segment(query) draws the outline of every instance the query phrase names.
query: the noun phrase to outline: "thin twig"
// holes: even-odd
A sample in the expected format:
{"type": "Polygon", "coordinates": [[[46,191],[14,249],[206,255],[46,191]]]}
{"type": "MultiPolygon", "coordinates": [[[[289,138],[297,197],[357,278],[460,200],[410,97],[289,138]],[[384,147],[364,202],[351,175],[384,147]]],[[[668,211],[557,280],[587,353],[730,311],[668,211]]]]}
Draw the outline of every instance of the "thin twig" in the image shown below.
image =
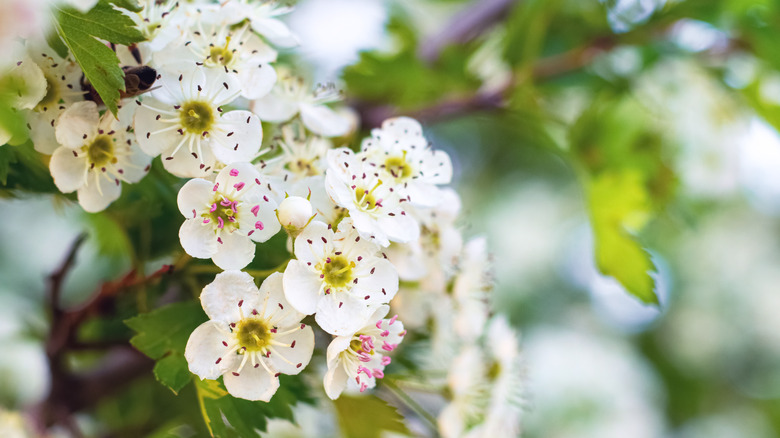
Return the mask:
{"type": "Polygon", "coordinates": [[[438,431],[437,420],[418,403],[394,383],[393,383],[392,379],[386,378],[382,380],[383,385],[391,392],[405,405],[413,411],[424,420],[434,431],[438,431]]]}
{"type": "Polygon", "coordinates": [[[81,233],[73,242],[63,262],[58,269],[49,276],[49,300],[53,313],[57,313],[61,312],[60,303],[62,288],[65,278],[75,262],[76,255],[79,249],[86,239],[87,235],[86,233],[81,233]]]}

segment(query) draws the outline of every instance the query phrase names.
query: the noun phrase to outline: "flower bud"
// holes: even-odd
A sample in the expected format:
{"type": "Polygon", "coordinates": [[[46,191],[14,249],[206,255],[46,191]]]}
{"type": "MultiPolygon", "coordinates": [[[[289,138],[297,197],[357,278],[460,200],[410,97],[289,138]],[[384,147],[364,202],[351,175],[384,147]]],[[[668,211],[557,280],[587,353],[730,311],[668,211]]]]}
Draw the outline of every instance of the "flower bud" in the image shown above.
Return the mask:
{"type": "Polygon", "coordinates": [[[307,199],[296,196],[291,196],[284,199],[280,204],[277,210],[277,216],[281,224],[290,235],[294,237],[298,235],[309,223],[313,216],[313,211],[311,203],[307,199]]]}

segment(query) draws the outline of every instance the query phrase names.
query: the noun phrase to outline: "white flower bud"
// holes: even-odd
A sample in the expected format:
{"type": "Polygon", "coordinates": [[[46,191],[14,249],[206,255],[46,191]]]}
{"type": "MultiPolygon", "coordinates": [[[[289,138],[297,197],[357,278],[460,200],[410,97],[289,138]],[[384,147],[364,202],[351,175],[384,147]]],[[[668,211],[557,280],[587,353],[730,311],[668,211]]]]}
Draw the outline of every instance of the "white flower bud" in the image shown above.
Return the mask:
{"type": "Polygon", "coordinates": [[[282,226],[291,233],[297,235],[309,222],[313,215],[313,211],[311,203],[307,199],[296,196],[291,196],[284,199],[280,204],[277,210],[277,216],[282,226]]]}

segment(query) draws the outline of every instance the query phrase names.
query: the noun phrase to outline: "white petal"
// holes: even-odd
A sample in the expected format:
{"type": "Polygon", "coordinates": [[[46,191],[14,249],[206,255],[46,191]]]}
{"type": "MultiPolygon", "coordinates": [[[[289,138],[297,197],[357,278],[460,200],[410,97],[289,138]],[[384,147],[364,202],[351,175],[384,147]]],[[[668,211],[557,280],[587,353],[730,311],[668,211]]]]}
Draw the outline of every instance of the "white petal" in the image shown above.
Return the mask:
{"type": "Polygon", "coordinates": [[[195,329],[190,336],[187,342],[185,350],[185,357],[188,363],[190,371],[197,375],[202,379],[210,379],[214,380],[224,373],[226,369],[231,367],[230,360],[235,354],[226,355],[229,350],[223,343],[228,341],[228,337],[224,334],[229,330],[226,325],[216,321],[206,321],[195,329]]]}
{"type": "Polygon", "coordinates": [[[250,54],[248,61],[256,65],[258,63],[271,63],[277,61],[278,53],[264,41],[259,37],[251,33],[250,33],[249,37],[245,39],[242,49],[245,52],[250,54]]]}
{"type": "Polygon", "coordinates": [[[355,295],[359,296],[369,297],[364,303],[371,305],[387,303],[394,297],[398,290],[399,278],[395,268],[387,259],[377,259],[372,262],[361,263],[354,274],[359,277],[357,284],[353,286],[352,291],[355,295]]]}
{"type": "Polygon", "coordinates": [[[305,126],[314,133],[327,137],[331,137],[344,135],[350,130],[350,125],[349,120],[343,117],[328,107],[323,105],[315,105],[301,103],[300,108],[301,117],[305,126]]]}
{"type": "Polygon", "coordinates": [[[208,206],[214,194],[213,189],[214,184],[204,179],[196,178],[188,181],[179,191],[177,197],[177,201],[180,212],[188,219],[197,218],[200,212],[208,206]]]}
{"type": "Polygon", "coordinates": [[[325,244],[323,239],[327,240],[333,237],[333,233],[328,228],[328,226],[321,222],[312,222],[307,226],[295,240],[295,252],[296,258],[302,262],[309,262],[313,265],[319,262],[327,256],[325,253],[325,244]]]}
{"type": "Polygon", "coordinates": [[[228,391],[232,396],[255,401],[259,400],[269,402],[279,387],[279,379],[273,375],[268,373],[262,365],[258,364],[259,366],[255,368],[250,365],[246,365],[237,377],[234,372],[226,372],[223,377],[225,386],[228,391]]]}
{"type": "Polygon", "coordinates": [[[58,142],[65,147],[74,148],[79,148],[94,138],[97,134],[99,119],[99,115],[96,104],[91,101],[81,101],[73,104],[62,113],[55,124],[55,134],[58,142]]]}
{"type": "Polygon", "coordinates": [[[179,119],[178,113],[172,116],[158,112],[150,108],[155,108],[167,111],[175,111],[172,106],[152,98],[145,98],[143,101],[144,105],[137,109],[134,116],[134,128],[138,144],[145,153],[151,156],[156,156],[167,150],[171,150],[182,140],[183,136],[175,129],[168,129],[174,126],[178,126],[179,122],[163,122],[162,119],[179,119]]]}
{"type": "Polygon", "coordinates": [[[210,225],[203,225],[200,218],[188,219],[184,221],[179,231],[180,242],[186,253],[193,257],[202,259],[211,258],[214,253],[216,253],[218,244],[213,229],[210,225]]]}
{"type": "Polygon", "coordinates": [[[368,239],[372,239],[381,246],[385,247],[389,246],[390,242],[386,233],[378,221],[362,211],[350,210],[350,216],[353,220],[354,225],[362,237],[368,239]]]}
{"type": "Polygon", "coordinates": [[[420,231],[419,225],[416,220],[409,215],[404,215],[400,214],[400,211],[397,211],[395,216],[380,217],[378,220],[379,227],[386,233],[389,239],[397,242],[404,243],[418,240],[420,231]]]}
{"type": "MultiPolygon", "coordinates": [[[[117,168],[122,170],[122,175],[125,181],[131,183],[135,183],[141,180],[149,171],[152,158],[141,150],[137,143],[131,141],[129,147],[125,142],[123,146],[128,154],[117,164],[117,168]]],[[[121,143],[118,147],[122,147],[121,143]]]]}
{"type": "Polygon", "coordinates": [[[9,71],[5,73],[6,83],[8,94],[11,98],[11,107],[18,109],[32,109],[45,97],[47,89],[47,82],[44,75],[39,66],[28,57],[24,56],[22,60],[9,71]]]}
{"type": "Polygon", "coordinates": [[[275,213],[276,205],[275,201],[267,196],[262,197],[258,195],[254,195],[248,199],[244,199],[238,210],[238,220],[242,227],[246,227],[246,233],[254,242],[265,242],[280,231],[281,227],[275,213]]]}
{"type": "Polygon", "coordinates": [[[254,258],[256,246],[254,242],[248,237],[237,232],[230,233],[222,233],[221,236],[222,243],[218,243],[216,253],[212,255],[212,261],[219,267],[225,270],[236,269],[242,269],[248,265],[254,258]]]}
{"type": "Polygon", "coordinates": [[[260,179],[260,174],[255,167],[247,162],[237,162],[223,168],[218,174],[215,180],[219,191],[225,194],[231,199],[235,200],[245,194],[256,190],[257,186],[256,180],[260,179]]]}
{"type": "Polygon", "coordinates": [[[266,63],[248,65],[238,72],[238,79],[242,87],[242,95],[248,99],[258,99],[268,94],[276,83],[277,75],[275,71],[271,65],[266,63]]]}
{"type": "Polygon", "coordinates": [[[253,29],[268,39],[273,44],[280,47],[293,47],[299,44],[297,37],[296,37],[284,23],[279,20],[271,18],[261,18],[251,18],[251,24],[253,29]]]}
{"type": "Polygon", "coordinates": [[[345,292],[338,292],[323,296],[318,302],[316,310],[315,319],[322,329],[331,334],[336,335],[347,335],[353,333],[365,325],[368,317],[373,313],[373,309],[368,308],[363,299],[356,298],[352,294],[345,292]]]}
{"type": "MultiPolygon", "coordinates": [[[[31,111],[27,113],[27,119],[30,126],[30,137],[33,142],[35,150],[46,155],[52,155],[55,150],[59,147],[55,134],[55,130],[52,124],[62,112],[55,109],[49,109],[48,111],[42,112],[31,111]]],[[[0,144],[4,143],[0,140],[0,144]]]]}
{"type": "Polygon", "coordinates": [[[87,184],[78,189],[77,195],[79,203],[86,212],[98,212],[103,210],[120,196],[121,192],[121,184],[119,180],[109,179],[97,172],[87,175],[87,184]],[[96,173],[98,177],[93,176],[96,173]]]}
{"type": "Polygon", "coordinates": [[[327,395],[330,399],[335,400],[339,397],[346,387],[349,377],[341,364],[339,363],[334,367],[329,367],[324,377],[323,385],[327,395]]]}
{"type": "Polygon", "coordinates": [[[289,327],[298,325],[305,315],[294,308],[285,298],[283,286],[283,273],[279,272],[275,272],[265,279],[259,288],[260,294],[264,303],[265,313],[262,315],[267,318],[274,315],[273,324],[278,327],[289,327]]]}
{"type": "Polygon", "coordinates": [[[262,304],[258,290],[251,275],[241,271],[230,270],[217,274],[213,282],[204,287],[200,297],[203,308],[210,319],[227,323],[234,323],[241,319],[240,307],[248,311],[244,314],[250,314],[252,309],[261,309],[262,304]]]}
{"type": "Polygon", "coordinates": [[[297,114],[299,109],[298,102],[286,95],[273,90],[270,93],[259,99],[251,102],[250,109],[259,116],[261,120],[268,122],[277,123],[285,122],[297,114]]]}
{"type": "Polygon", "coordinates": [[[422,136],[423,132],[422,127],[419,122],[414,119],[403,116],[402,117],[398,117],[387,119],[382,123],[382,130],[386,134],[396,137],[413,136],[422,136]]]}
{"type": "MultiPolygon", "coordinates": [[[[173,175],[184,178],[192,178],[205,177],[210,175],[215,164],[215,158],[207,142],[201,146],[201,153],[196,156],[192,155],[188,147],[189,138],[185,138],[179,136],[179,141],[185,139],[185,143],[171,158],[170,154],[176,146],[175,144],[169,149],[163,152],[161,157],[164,168],[173,175]]],[[[198,152],[197,143],[199,139],[196,137],[193,142],[193,152],[198,152]]]]}
{"type": "Polygon", "coordinates": [[[84,185],[88,167],[86,154],[80,154],[74,157],[74,150],[66,147],[60,147],[54,153],[51,158],[49,165],[51,174],[58,189],[64,193],[68,193],[78,189],[84,185]]]}
{"type": "Polygon", "coordinates": [[[303,262],[298,260],[291,260],[285,270],[283,280],[284,295],[288,302],[299,312],[309,315],[315,312],[317,304],[320,298],[319,292],[322,284],[319,278],[319,274],[303,262]]]}
{"type": "Polygon", "coordinates": [[[327,349],[326,357],[326,361],[329,367],[337,365],[335,362],[339,360],[339,354],[344,351],[351,346],[350,345],[352,338],[352,334],[346,336],[339,336],[333,339],[329,345],[327,349]]]}
{"type": "Polygon", "coordinates": [[[295,375],[299,373],[308,365],[312,355],[314,346],[314,335],[311,327],[307,326],[289,334],[272,338],[274,341],[292,346],[290,347],[273,346],[274,351],[268,359],[272,366],[278,371],[284,374],[295,375]]]}
{"type": "Polygon", "coordinates": [[[226,113],[218,120],[217,129],[209,134],[209,141],[215,157],[221,162],[227,164],[239,162],[249,162],[258,154],[262,141],[262,130],[260,120],[256,115],[248,111],[237,110],[226,113]]]}
{"type": "Polygon", "coordinates": [[[403,198],[408,197],[409,201],[415,206],[432,207],[439,205],[443,202],[442,199],[443,197],[442,192],[437,186],[428,183],[419,179],[409,181],[402,189],[399,189],[403,198]]]}
{"type": "Polygon", "coordinates": [[[445,151],[437,150],[432,153],[426,152],[424,160],[420,169],[423,175],[424,181],[431,184],[448,184],[451,182],[453,170],[451,160],[448,154],[445,151]]]}

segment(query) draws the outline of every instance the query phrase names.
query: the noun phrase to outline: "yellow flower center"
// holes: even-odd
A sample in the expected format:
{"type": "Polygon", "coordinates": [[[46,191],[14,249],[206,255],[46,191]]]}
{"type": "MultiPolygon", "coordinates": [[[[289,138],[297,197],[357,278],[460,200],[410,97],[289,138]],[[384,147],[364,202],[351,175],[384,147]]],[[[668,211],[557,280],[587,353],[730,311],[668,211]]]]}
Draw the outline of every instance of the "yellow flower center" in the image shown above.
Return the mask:
{"type": "Polygon", "coordinates": [[[183,104],[179,110],[180,118],[180,122],[182,126],[187,132],[200,135],[211,129],[215,118],[211,105],[205,102],[199,101],[191,101],[183,104]]]}
{"type": "Polygon", "coordinates": [[[330,263],[325,263],[322,269],[322,272],[326,283],[336,288],[341,288],[347,285],[351,281],[353,280],[352,268],[355,266],[354,262],[350,262],[342,255],[330,257],[330,263]]]}
{"type": "Polygon", "coordinates": [[[240,321],[237,325],[236,330],[236,334],[239,344],[248,351],[259,351],[270,345],[271,335],[271,329],[264,319],[257,318],[247,318],[240,321]]]}
{"type": "Polygon", "coordinates": [[[95,167],[103,167],[110,162],[115,163],[118,161],[114,155],[114,147],[113,140],[107,135],[98,135],[87,147],[87,156],[90,163],[94,164],[95,167]]]}

